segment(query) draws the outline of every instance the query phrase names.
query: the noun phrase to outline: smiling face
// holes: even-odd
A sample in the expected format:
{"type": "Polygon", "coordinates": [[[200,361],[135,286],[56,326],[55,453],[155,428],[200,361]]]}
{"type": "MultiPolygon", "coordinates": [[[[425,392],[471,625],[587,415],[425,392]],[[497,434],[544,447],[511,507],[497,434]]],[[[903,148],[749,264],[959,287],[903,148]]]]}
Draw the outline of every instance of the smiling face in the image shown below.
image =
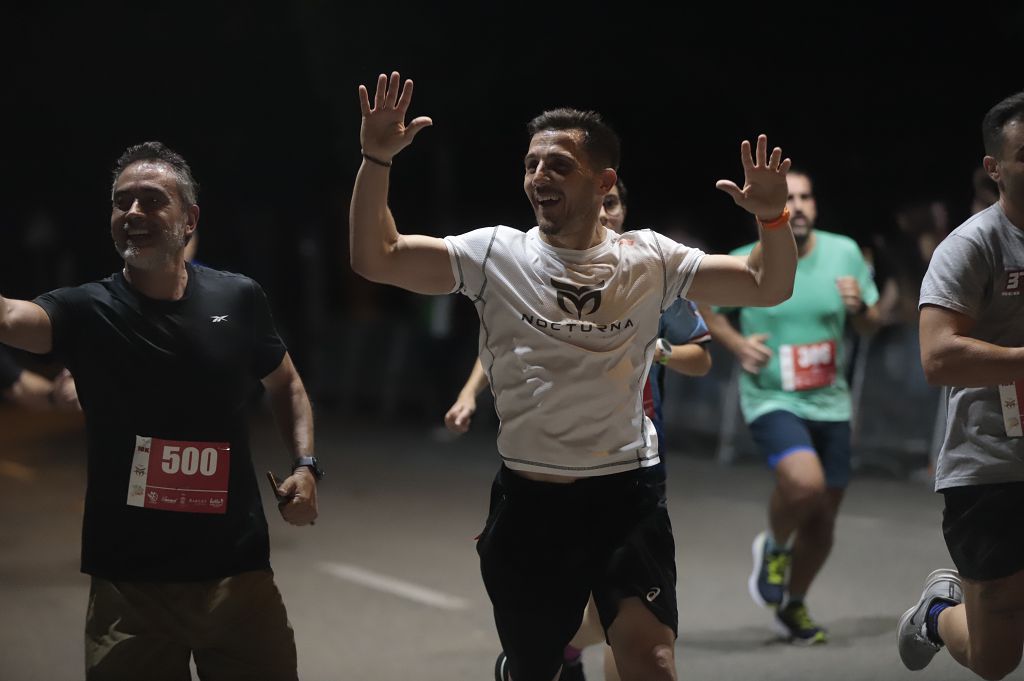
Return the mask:
{"type": "Polygon", "coordinates": [[[153,270],[183,261],[184,248],[197,223],[199,210],[197,205],[185,206],[173,169],[161,161],[139,161],[128,166],[118,177],[113,190],[111,221],[111,235],[115,248],[127,265],[142,270],[153,270]]]}
{"type": "Polygon", "coordinates": [[[589,158],[582,144],[583,132],[578,130],[545,130],[533,135],[524,163],[524,190],[534,210],[538,226],[543,233],[550,236],[562,235],[584,229],[592,229],[597,221],[603,198],[607,191],[606,180],[590,166],[589,158]]]}

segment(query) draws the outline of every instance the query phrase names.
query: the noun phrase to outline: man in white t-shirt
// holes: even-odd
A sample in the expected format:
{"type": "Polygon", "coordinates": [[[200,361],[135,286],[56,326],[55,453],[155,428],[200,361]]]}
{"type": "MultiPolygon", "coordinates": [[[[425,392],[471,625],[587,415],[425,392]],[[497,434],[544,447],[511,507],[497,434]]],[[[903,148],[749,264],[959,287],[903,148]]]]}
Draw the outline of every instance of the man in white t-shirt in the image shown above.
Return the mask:
{"type": "Polygon", "coordinates": [[[790,297],[796,264],[796,250],[786,211],[788,161],[776,147],[769,156],[766,137],[740,145],[745,177],[743,188],[725,180],[717,185],[762,223],[761,242],[747,258],[705,254],[645,229],[617,235],[598,221],[602,200],[615,184],[620,149],[617,135],[594,113],[563,109],[546,112],[530,123],[531,140],[525,159],[524,188],[539,225],[525,233],[501,225],[443,239],[399,233],[386,203],[392,158],[432,121],[423,116],[406,123],[413,82],[381,74],[372,107],[366,87],[360,86],[363,162],[356,179],[349,218],[352,269],[368,279],[427,294],[463,293],[475,303],[481,319],[480,356],[495,394],[495,407],[501,421],[497,444],[503,463],[492,488],[490,512],[477,548],[503,651],[496,676],[517,681],[547,681],[558,677],[564,648],[577,629],[591,591],[623,679],[675,679],[673,646],[677,627],[674,544],[667,512],[649,470],[659,462],[657,435],[643,410],[642,389],[654,354],[660,316],[679,296],[715,305],[772,306],[790,297]]]}

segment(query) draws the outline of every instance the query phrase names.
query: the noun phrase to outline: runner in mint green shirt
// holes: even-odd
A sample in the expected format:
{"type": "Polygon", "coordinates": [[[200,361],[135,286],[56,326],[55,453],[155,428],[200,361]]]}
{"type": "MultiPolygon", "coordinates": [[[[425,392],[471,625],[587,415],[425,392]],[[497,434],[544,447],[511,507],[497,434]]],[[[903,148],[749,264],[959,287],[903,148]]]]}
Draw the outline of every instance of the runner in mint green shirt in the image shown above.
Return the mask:
{"type": "MultiPolygon", "coordinates": [[[[769,530],[758,534],[753,543],[754,568],[749,583],[751,597],[760,605],[776,608],[776,622],[791,641],[808,644],[826,642],[828,632],[810,618],[804,600],[812,582],[828,556],[833,542],[835,519],[850,473],[850,394],[844,374],[843,336],[848,318],[859,332],[868,332],[878,326],[877,289],[859,247],[851,238],[814,229],[817,211],[810,177],[804,172],[791,170],[787,176],[791,222],[800,254],[792,298],[777,307],[701,310],[713,335],[736,355],[743,369],[740,381],[741,408],[755,441],[777,477],[769,508],[769,530]],[[739,330],[724,315],[738,312],[739,330]]],[[[734,250],[732,255],[745,255],[753,248],[753,244],[734,250]]]]}

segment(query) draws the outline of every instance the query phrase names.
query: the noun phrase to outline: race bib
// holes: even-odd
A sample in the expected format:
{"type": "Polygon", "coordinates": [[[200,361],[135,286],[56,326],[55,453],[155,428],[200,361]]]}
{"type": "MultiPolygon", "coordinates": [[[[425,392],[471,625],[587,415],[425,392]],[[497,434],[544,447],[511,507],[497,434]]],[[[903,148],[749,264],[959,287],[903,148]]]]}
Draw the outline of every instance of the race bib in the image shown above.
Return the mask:
{"type": "Polygon", "coordinates": [[[836,376],[836,342],[831,340],[799,345],[782,345],[779,349],[779,357],[782,386],[785,391],[802,391],[830,386],[834,383],[836,376]]]}
{"type": "Polygon", "coordinates": [[[230,443],[188,442],[137,436],[126,504],[138,507],[178,512],[223,514],[227,511],[230,452],[230,443]]]}
{"type": "Polygon", "coordinates": [[[1022,418],[1024,418],[1024,411],[1022,411],[1022,400],[1024,400],[1024,385],[1014,383],[999,386],[999,391],[1005,430],[1008,437],[1024,437],[1024,429],[1022,429],[1022,418]]]}

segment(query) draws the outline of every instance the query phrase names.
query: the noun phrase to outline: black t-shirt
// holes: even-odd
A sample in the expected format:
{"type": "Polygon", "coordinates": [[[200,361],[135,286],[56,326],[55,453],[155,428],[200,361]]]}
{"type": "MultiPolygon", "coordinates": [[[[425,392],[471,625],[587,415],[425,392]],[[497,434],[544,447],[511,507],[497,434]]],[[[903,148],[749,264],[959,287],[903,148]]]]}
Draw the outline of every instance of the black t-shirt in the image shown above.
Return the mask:
{"type": "Polygon", "coordinates": [[[133,289],[120,272],[99,282],[53,291],[35,299],[52,321],[54,350],[74,375],[87,429],[88,466],[82,552],[82,572],[108,579],[180,581],[210,579],[269,567],[269,536],[250,453],[245,409],[262,379],[278,367],[287,351],[275,328],[264,293],[258,284],[247,277],[189,265],[186,292],[180,301],[151,300],[133,289]],[[203,512],[172,510],[192,501],[192,483],[211,471],[226,476],[227,497],[203,512]],[[179,485],[159,488],[159,466],[173,466],[179,485]],[[228,443],[231,452],[210,455],[205,444],[189,453],[187,443],[228,443]],[[142,438],[153,438],[147,466],[140,466],[140,452],[147,451],[151,442],[142,438]],[[157,439],[179,443],[179,447],[157,448],[157,439]],[[153,507],[142,503],[147,496],[163,506],[153,507]]]}
{"type": "Polygon", "coordinates": [[[23,370],[15,361],[4,347],[0,345],[0,394],[11,388],[20,378],[23,370]]]}

